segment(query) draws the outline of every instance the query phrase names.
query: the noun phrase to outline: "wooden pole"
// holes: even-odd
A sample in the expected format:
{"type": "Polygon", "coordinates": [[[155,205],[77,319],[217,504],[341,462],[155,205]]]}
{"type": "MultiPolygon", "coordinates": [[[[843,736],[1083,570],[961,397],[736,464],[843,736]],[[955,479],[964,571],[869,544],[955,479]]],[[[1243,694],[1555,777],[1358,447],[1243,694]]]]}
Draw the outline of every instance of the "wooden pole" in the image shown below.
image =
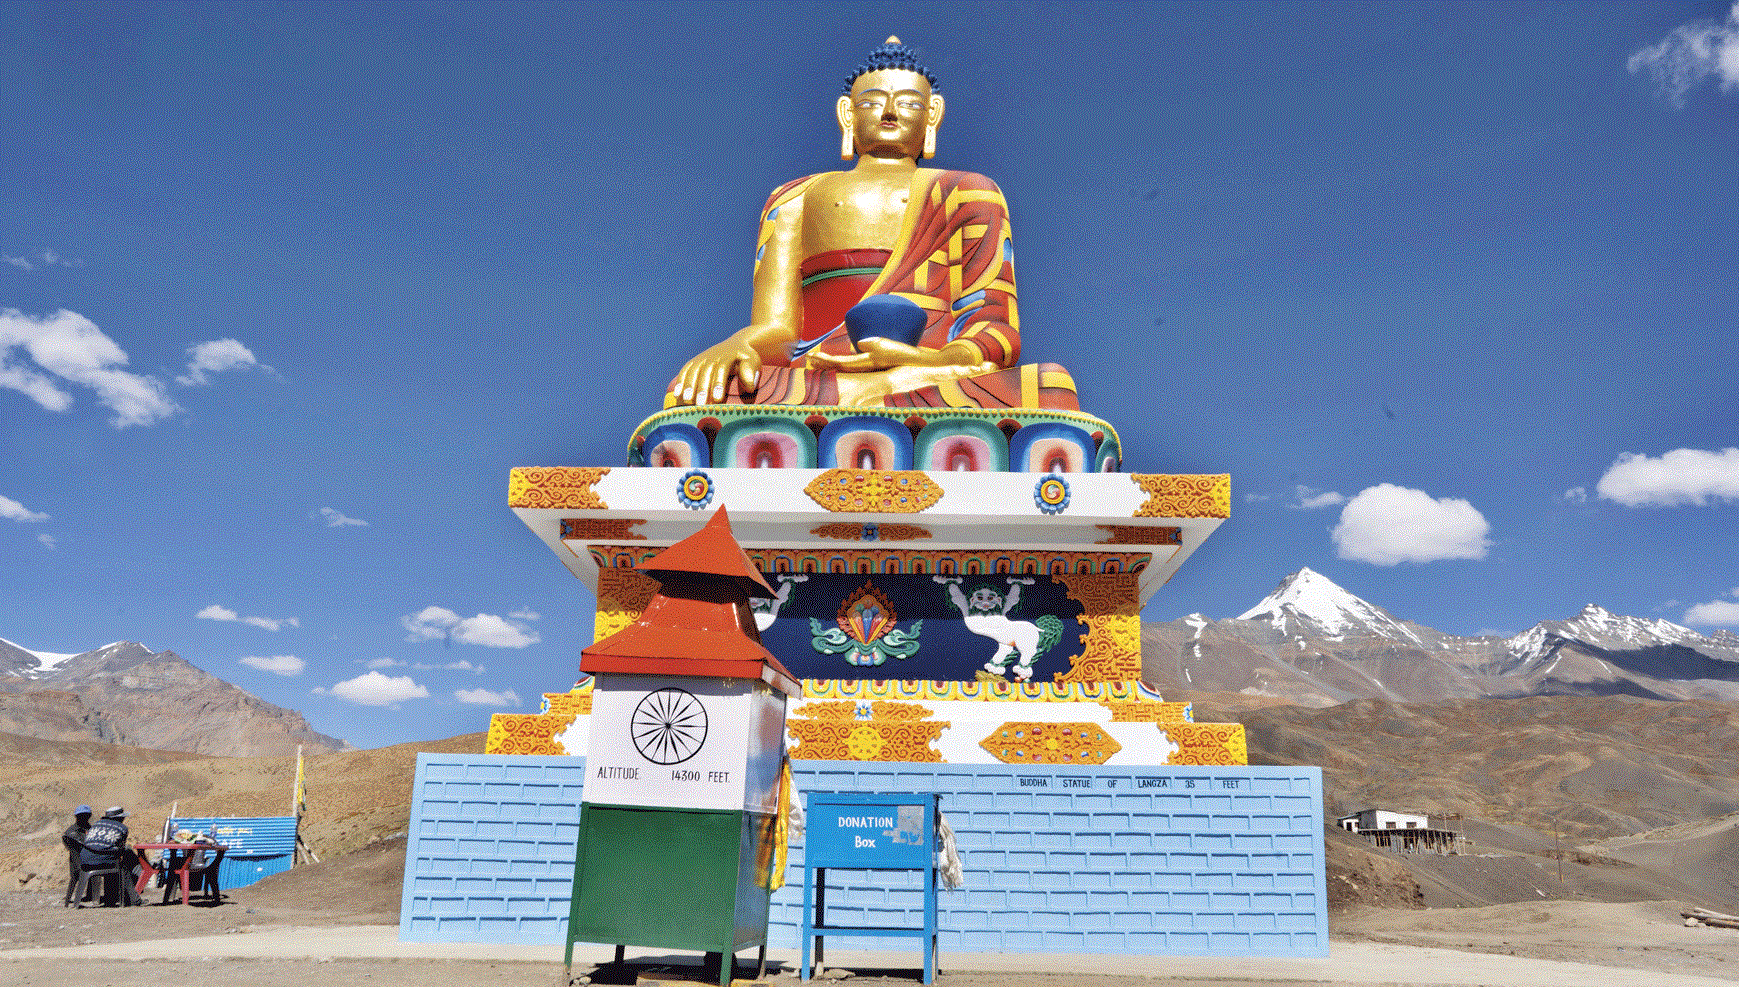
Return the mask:
{"type": "Polygon", "coordinates": [[[296,765],[292,789],[292,799],[291,814],[295,819],[295,831],[292,852],[292,868],[296,865],[298,854],[302,847],[300,835],[300,821],[302,814],[304,775],[303,746],[298,744],[296,765]]]}

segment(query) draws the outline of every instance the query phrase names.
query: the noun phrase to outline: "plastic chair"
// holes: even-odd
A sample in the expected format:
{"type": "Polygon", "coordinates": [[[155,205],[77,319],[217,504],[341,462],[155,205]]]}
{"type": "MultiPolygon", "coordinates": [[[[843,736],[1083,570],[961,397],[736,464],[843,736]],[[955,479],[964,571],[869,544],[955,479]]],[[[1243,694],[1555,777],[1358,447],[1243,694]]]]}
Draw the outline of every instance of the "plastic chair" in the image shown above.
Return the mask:
{"type": "Polygon", "coordinates": [[[79,908],[83,908],[86,895],[94,878],[101,878],[103,882],[97,900],[102,901],[107,895],[107,878],[112,876],[115,880],[117,897],[122,907],[134,904],[133,897],[122,868],[122,860],[118,856],[112,860],[96,865],[82,865],[77,888],[73,897],[79,908]]]}
{"type": "MultiPolygon", "coordinates": [[[[227,848],[215,847],[206,849],[210,860],[205,867],[196,870],[190,869],[184,873],[188,884],[182,897],[185,904],[191,898],[212,902],[221,902],[223,896],[219,882],[219,865],[227,848]]],[[[180,888],[184,872],[178,867],[165,870],[164,903],[168,903],[172,896],[180,888]]]]}
{"type": "Polygon", "coordinates": [[[219,867],[228,847],[219,847],[207,851],[211,854],[209,863],[205,868],[190,875],[193,883],[192,888],[195,894],[208,901],[221,902],[223,897],[219,880],[219,867]]]}

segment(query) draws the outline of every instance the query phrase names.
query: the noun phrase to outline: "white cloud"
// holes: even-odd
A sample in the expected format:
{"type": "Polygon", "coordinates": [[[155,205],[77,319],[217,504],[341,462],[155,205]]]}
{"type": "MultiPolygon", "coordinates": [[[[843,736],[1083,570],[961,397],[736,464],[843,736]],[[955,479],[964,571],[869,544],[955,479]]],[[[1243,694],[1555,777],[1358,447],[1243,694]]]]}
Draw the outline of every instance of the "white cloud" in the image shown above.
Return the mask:
{"type": "Polygon", "coordinates": [[[1677,27],[1659,42],[1635,52],[1626,62],[1630,73],[1646,71],[1653,77],[1663,94],[1676,106],[1683,106],[1686,94],[1707,79],[1714,78],[1721,93],[1739,91],[1739,3],[1735,3],[1729,11],[1725,22],[1697,21],[1677,27]]]}
{"type": "Polygon", "coordinates": [[[310,515],[312,518],[325,521],[328,527],[366,526],[370,523],[364,520],[351,518],[330,507],[323,507],[317,512],[310,515]]]}
{"type": "Polygon", "coordinates": [[[371,669],[377,669],[402,666],[404,663],[395,659],[382,657],[370,660],[365,663],[365,667],[371,669]]]}
{"type": "Polygon", "coordinates": [[[499,692],[480,688],[467,690],[456,690],[454,695],[461,703],[499,707],[513,707],[521,705],[521,700],[512,689],[499,692]]]}
{"type": "Polygon", "coordinates": [[[536,621],[542,618],[540,614],[527,608],[523,607],[510,613],[509,617],[516,619],[531,621],[536,621]]]}
{"type": "Polygon", "coordinates": [[[1587,489],[1579,486],[1566,490],[1562,496],[1563,500],[1570,503],[1581,504],[1586,503],[1587,499],[1587,489]]]}
{"type": "Polygon", "coordinates": [[[410,633],[408,641],[440,640],[502,648],[522,648],[542,640],[536,633],[516,622],[496,615],[482,614],[463,619],[454,612],[438,606],[429,606],[419,613],[401,618],[403,625],[410,633]]]}
{"type": "Polygon", "coordinates": [[[303,660],[294,656],[283,655],[266,657],[250,656],[238,659],[238,663],[250,667],[282,676],[291,677],[298,676],[305,670],[306,664],[303,660]]]}
{"type": "Polygon", "coordinates": [[[460,660],[438,665],[421,663],[410,666],[418,670],[452,670],[470,672],[480,675],[486,673],[486,667],[477,665],[465,660],[460,660]]]}
{"type": "Polygon", "coordinates": [[[209,383],[208,374],[240,368],[255,367],[270,371],[269,367],[259,364],[250,350],[236,339],[226,338],[218,340],[203,342],[189,348],[187,352],[190,358],[185,375],[176,377],[176,383],[186,386],[197,386],[209,383]]]}
{"type": "Polygon", "coordinates": [[[251,616],[242,618],[237,612],[218,604],[212,604],[201,610],[195,615],[197,619],[205,619],[223,622],[238,622],[275,632],[285,627],[299,627],[299,619],[294,617],[277,619],[251,616]]]}
{"type": "MultiPolygon", "coordinates": [[[[37,262],[45,266],[58,266],[70,268],[83,267],[83,261],[75,258],[64,257],[52,249],[45,249],[37,256],[37,262]]],[[[0,260],[26,271],[36,270],[36,265],[29,256],[16,256],[0,254],[0,260]]]]}
{"type": "Polygon", "coordinates": [[[1346,498],[1337,492],[1329,491],[1318,491],[1299,484],[1295,489],[1298,502],[1295,506],[1299,509],[1311,510],[1340,505],[1346,503],[1346,498]]]}
{"type": "Polygon", "coordinates": [[[1727,448],[1719,452],[1683,448],[1670,451],[1657,458],[1622,452],[1598,482],[1597,491],[1600,497],[1631,507],[1652,506],[1706,505],[1711,500],[1739,500],[1739,448],[1727,448]]]}
{"type": "Polygon", "coordinates": [[[1686,624],[1691,625],[1739,627],[1739,601],[1729,600],[1718,600],[1694,605],[1687,610],[1683,619],[1686,624]]]}
{"type": "Polygon", "coordinates": [[[1388,567],[1399,563],[1484,558],[1489,547],[1489,523],[1469,501],[1452,498],[1435,499],[1425,492],[1385,483],[1363,490],[1345,504],[1339,523],[1331,532],[1339,557],[1388,567]]]}
{"type": "Polygon", "coordinates": [[[311,691],[317,694],[330,694],[359,705],[379,707],[395,707],[399,704],[410,699],[425,698],[429,695],[427,689],[408,676],[391,677],[383,675],[378,671],[369,671],[363,675],[337,683],[328,690],[318,687],[311,691]]]}
{"type": "Polygon", "coordinates": [[[61,384],[85,386],[96,392],[98,402],[116,413],[110,424],[117,428],[153,424],[179,411],[158,379],[121,370],[130,361],[126,353],[87,318],[65,309],[43,318],[27,316],[14,308],[0,310],[0,386],[21,392],[49,411],[69,410],[74,398],[61,384]],[[14,357],[15,349],[35,365],[14,357]]]}
{"type": "Polygon", "coordinates": [[[0,518],[23,522],[35,522],[46,521],[50,519],[49,514],[32,511],[19,502],[4,496],[0,494],[0,518]]]}
{"type": "Polygon", "coordinates": [[[51,534],[43,533],[38,535],[38,541],[47,548],[51,550],[55,549],[57,546],[56,538],[51,534]]]}

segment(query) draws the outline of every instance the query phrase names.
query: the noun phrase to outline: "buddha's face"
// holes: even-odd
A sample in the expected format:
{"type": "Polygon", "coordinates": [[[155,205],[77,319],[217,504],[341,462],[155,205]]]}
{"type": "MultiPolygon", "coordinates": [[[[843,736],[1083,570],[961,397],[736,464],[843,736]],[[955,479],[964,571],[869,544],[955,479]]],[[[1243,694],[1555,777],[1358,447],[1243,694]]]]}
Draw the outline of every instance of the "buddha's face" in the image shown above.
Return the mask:
{"type": "Polygon", "coordinates": [[[921,74],[903,69],[883,69],[862,75],[854,83],[850,97],[842,96],[839,101],[839,126],[852,132],[858,153],[883,158],[918,158],[923,153],[926,128],[939,125],[943,110],[942,96],[931,92],[928,80],[921,74]]]}

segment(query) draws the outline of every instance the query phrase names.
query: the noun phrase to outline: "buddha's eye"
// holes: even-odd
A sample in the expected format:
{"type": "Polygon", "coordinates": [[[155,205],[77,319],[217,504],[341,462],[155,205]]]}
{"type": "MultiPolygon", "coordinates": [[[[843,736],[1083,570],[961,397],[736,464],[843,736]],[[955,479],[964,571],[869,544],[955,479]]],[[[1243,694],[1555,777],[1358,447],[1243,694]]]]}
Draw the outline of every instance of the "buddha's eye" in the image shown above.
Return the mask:
{"type": "Polygon", "coordinates": [[[906,110],[918,111],[924,109],[924,104],[916,100],[904,100],[899,102],[899,107],[906,110]]]}

